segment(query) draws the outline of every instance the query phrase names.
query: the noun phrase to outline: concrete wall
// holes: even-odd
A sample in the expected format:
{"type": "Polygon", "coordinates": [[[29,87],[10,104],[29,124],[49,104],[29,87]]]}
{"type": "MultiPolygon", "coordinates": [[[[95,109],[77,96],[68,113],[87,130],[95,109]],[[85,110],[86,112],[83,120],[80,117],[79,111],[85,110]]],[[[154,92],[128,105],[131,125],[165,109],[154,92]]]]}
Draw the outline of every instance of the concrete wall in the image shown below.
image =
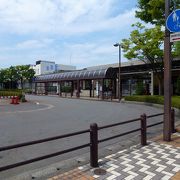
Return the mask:
{"type": "Polygon", "coordinates": [[[65,71],[72,70],[76,70],[76,66],[69,65],[57,64],[56,66],[57,70],[56,68],[57,71],[61,70],[65,71]]]}
{"type": "Polygon", "coordinates": [[[54,73],[54,72],[62,70],[62,71],[66,71],[71,70],[69,71],[74,70],[76,70],[76,66],[67,65],[59,64],[55,64],[55,62],[47,61],[38,61],[41,63],[34,65],[30,66],[35,70],[36,74],[34,75],[38,75],[49,74],[54,73]]]}

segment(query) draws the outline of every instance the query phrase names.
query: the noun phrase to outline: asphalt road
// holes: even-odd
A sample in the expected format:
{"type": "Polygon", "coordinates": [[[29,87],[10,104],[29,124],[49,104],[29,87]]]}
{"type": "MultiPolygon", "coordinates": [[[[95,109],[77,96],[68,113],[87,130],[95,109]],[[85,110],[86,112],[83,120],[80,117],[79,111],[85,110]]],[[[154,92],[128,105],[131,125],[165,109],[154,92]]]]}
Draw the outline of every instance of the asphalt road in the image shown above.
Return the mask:
{"type": "MultiPolygon", "coordinates": [[[[160,113],[164,110],[159,108],[135,104],[117,103],[72,99],[68,99],[56,97],[38,96],[27,96],[28,102],[16,106],[8,105],[0,106],[0,147],[18,143],[50,137],[81,130],[88,129],[90,124],[95,122],[100,126],[132,119],[140,117],[141,114],[145,113],[148,115],[160,113]]],[[[89,142],[89,134],[87,134],[78,136],[32,146],[25,147],[0,153],[0,165],[2,166],[40,156],[55,152],[89,142]]],[[[0,173],[0,177],[7,177],[41,167],[79,155],[89,152],[89,147],[78,151],[35,163],[0,173]]],[[[114,127],[109,129],[103,130],[99,133],[99,139],[115,135],[139,127],[139,122],[122,126],[114,127]]],[[[130,139],[134,139],[138,144],[139,140],[138,132],[121,138],[100,144],[100,148],[115,143],[120,142],[126,144],[130,139]]],[[[159,116],[148,120],[148,124],[155,122],[162,121],[163,116],[159,116]]],[[[149,131],[151,136],[152,135],[161,129],[162,125],[153,128],[149,131]]]]}

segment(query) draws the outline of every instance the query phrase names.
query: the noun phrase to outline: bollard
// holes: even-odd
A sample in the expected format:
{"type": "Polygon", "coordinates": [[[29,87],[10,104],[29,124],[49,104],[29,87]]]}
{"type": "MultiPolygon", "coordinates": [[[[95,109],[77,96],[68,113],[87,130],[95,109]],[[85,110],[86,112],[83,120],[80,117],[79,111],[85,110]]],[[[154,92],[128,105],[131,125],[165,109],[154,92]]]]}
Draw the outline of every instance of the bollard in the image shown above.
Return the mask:
{"type": "Polygon", "coordinates": [[[90,163],[91,167],[98,167],[98,127],[96,123],[94,123],[90,125],[90,163]]]}
{"type": "Polygon", "coordinates": [[[17,95],[14,100],[14,104],[16,105],[19,104],[19,97],[17,95]]]}
{"type": "Polygon", "coordinates": [[[15,100],[14,95],[11,99],[11,103],[9,104],[14,104],[15,100]]]}
{"type": "Polygon", "coordinates": [[[176,132],[175,125],[175,110],[173,109],[171,109],[171,133],[175,133],[176,132]]]}
{"type": "Polygon", "coordinates": [[[146,134],[147,130],[147,125],[146,118],[146,114],[142,114],[144,115],[141,115],[140,119],[141,117],[141,144],[142,146],[147,145],[147,132],[146,134]]]}

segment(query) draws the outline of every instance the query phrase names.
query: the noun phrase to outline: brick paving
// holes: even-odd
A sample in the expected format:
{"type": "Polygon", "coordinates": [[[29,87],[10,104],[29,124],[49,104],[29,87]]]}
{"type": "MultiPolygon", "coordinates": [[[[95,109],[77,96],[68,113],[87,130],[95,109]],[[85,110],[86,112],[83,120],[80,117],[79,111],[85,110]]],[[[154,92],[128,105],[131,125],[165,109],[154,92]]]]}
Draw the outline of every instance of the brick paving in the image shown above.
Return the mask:
{"type": "Polygon", "coordinates": [[[174,175],[171,179],[172,180],[180,180],[180,171],[174,175]]]}
{"type": "Polygon", "coordinates": [[[103,180],[103,179],[110,180],[132,180],[161,180],[159,179],[166,180],[180,180],[180,133],[178,132],[172,135],[172,142],[166,142],[162,141],[162,136],[157,137],[154,139],[148,142],[148,145],[143,147],[139,145],[133,146],[128,149],[123,150],[105,157],[105,158],[99,160],[99,168],[91,168],[89,164],[87,165],[81,166],[76,169],[58,175],[47,179],[50,180],[82,180],[90,180],[94,179],[103,180]]]}
{"type": "Polygon", "coordinates": [[[88,180],[86,179],[90,180],[92,180],[96,179],[91,176],[89,176],[84,172],[77,168],[75,169],[70,171],[59,175],[57,175],[51,178],[48,179],[51,180],[88,180]]]}

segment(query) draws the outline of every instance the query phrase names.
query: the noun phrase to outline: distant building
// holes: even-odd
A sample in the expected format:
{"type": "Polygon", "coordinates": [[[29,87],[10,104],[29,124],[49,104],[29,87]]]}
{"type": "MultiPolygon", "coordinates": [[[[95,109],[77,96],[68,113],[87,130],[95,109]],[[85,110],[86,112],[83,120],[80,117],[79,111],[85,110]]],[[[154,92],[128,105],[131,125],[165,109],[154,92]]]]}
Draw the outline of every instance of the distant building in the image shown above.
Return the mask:
{"type": "Polygon", "coordinates": [[[36,60],[36,65],[32,65],[31,67],[35,70],[35,75],[38,76],[36,75],[50,74],[55,72],[64,71],[72,71],[76,70],[76,66],[69,65],[57,64],[53,61],[38,60],[37,62],[36,60]]]}
{"type": "MultiPolygon", "coordinates": [[[[38,76],[34,79],[35,87],[33,91],[38,94],[57,94],[67,97],[67,95],[71,96],[84,97],[107,98],[111,98],[117,99],[119,96],[119,92],[123,96],[131,95],[135,94],[140,83],[141,85],[142,93],[148,95],[158,95],[161,89],[162,89],[161,84],[157,76],[160,75],[161,71],[153,72],[151,63],[147,63],[140,61],[130,61],[126,62],[122,62],[119,68],[119,63],[111,64],[106,64],[97,66],[87,67],[81,70],[68,72],[54,73],[47,75],[42,75],[38,76]],[[118,83],[119,79],[118,73],[120,68],[120,83],[118,83]]],[[[180,59],[173,59],[171,71],[172,75],[172,81],[171,88],[173,94],[176,94],[177,85],[177,81],[180,75],[180,59]]]]}

